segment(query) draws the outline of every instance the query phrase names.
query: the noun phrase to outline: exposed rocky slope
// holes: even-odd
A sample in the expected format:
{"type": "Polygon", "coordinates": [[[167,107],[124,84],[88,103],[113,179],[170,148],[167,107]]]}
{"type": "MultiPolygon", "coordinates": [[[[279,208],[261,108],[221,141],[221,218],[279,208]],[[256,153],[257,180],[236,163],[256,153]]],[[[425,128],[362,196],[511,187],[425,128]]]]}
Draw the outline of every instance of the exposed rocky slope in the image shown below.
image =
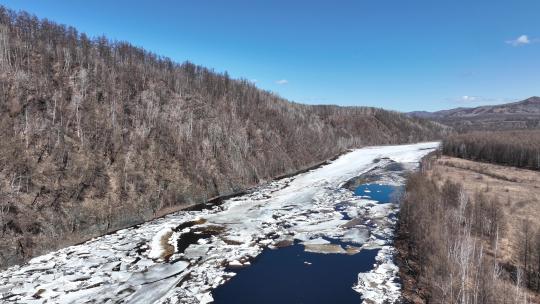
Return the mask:
{"type": "Polygon", "coordinates": [[[255,185],[262,181],[309,166],[353,147],[375,144],[403,143],[439,138],[444,129],[438,124],[375,108],[302,105],[285,100],[271,93],[260,90],[247,81],[234,79],[188,62],[179,64],[124,42],[112,42],[103,37],[92,39],[72,28],[0,7],[0,178],[0,267],[21,262],[32,256],[120,228],[136,224],[177,209],[255,185]]]}

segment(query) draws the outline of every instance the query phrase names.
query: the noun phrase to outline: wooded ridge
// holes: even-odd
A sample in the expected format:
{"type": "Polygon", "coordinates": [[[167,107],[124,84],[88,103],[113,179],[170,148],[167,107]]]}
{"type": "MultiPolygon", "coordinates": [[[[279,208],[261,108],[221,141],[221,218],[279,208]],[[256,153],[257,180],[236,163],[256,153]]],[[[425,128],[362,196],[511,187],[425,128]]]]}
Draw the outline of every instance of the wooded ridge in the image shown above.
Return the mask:
{"type": "Polygon", "coordinates": [[[104,37],[91,38],[73,28],[0,7],[0,178],[0,267],[21,262],[35,255],[117,229],[135,224],[188,205],[202,202],[211,197],[236,191],[319,162],[350,148],[376,144],[394,144],[438,139],[447,130],[439,124],[376,108],[305,105],[287,101],[242,79],[231,79],[227,73],[216,73],[209,69],[187,62],[180,64],[124,42],[110,41],[104,37]]]}

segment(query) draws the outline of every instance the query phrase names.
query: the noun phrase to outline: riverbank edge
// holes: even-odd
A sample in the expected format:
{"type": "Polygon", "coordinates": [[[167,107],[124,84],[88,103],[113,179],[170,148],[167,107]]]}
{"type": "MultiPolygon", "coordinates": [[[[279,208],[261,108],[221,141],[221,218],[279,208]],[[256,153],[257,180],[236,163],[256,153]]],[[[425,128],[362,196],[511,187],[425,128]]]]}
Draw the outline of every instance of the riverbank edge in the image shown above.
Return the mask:
{"type": "MultiPolygon", "coordinates": [[[[418,275],[420,271],[421,267],[416,261],[418,261],[417,257],[413,254],[413,251],[408,242],[408,233],[400,225],[400,221],[399,214],[395,232],[394,247],[396,251],[394,260],[399,269],[398,274],[402,284],[402,289],[401,304],[423,304],[428,302],[428,295],[427,290],[424,289],[418,279],[418,275]]],[[[440,148],[424,156],[420,161],[418,171],[422,172],[430,167],[430,162],[436,158],[440,153],[440,148]]],[[[406,187],[407,182],[406,180],[405,185],[406,187]]]]}

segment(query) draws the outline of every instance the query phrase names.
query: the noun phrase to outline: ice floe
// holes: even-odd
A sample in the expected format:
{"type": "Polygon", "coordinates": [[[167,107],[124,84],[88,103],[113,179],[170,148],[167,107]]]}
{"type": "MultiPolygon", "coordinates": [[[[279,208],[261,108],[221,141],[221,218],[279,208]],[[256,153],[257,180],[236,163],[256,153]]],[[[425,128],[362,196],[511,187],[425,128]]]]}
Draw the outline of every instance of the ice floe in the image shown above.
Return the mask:
{"type": "Polygon", "coordinates": [[[358,274],[358,283],[352,288],[362,294],[362,298],[370,303],[376,304],[391,303],[396,303],[400,297],[401,284],[399,283],[397,275],[399,270],[397,266],[393,262],[393,258],[396,250],[390,246],[383,246],[376,256],[376,263],[374,269],[369,272],[358,274]]]}
{"type": "MultiPolygon", "coordinates": [[[[15,266],[0,272],[0,303],[209,303],[213,301],[212,290],[234,277],[233,267],[247,267],[263,250],[290,245],[294,242],[302,242],[306,250],[334,254],[355,254],[363,249],[378,248],[377,263],[371,272],[360,274],[354,288],[364,299],[377,303],[392,302],[399,298],[400,286],[396,283],[397,267],[392,263],[393,253],[391,246],[395,217],[389,216],[399,209],[395,203],[379,204],[375,201],[354,195],[353,191],[342,187],[350,180],[367,172],[384,172],[383,167],[391,162],[399,162],[405,170],[415,169],[419,159],[437,147],[438,143],[423,143],[411,145],[370,147],[354,150],[319,168],[291,177],[269,182],[244,195],[226,200],[223,204],[199,211],[182,211],[133,227],[35,258],[23,265],[15,266]]],[[[396,173],[380,174],[378,182],[391,185],[400,185],[405,180],[396,173]]]]}

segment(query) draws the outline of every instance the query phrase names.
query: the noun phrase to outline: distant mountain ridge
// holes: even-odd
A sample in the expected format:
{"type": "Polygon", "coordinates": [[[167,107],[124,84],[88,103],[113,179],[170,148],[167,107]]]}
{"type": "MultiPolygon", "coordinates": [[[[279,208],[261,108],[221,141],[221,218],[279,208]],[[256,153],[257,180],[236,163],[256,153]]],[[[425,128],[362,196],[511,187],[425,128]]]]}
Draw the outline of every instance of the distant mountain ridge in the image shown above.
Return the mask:
{"type": "Polygon", "coordinates": [[[521,101],[497,105],[491,105],[468,108],[463,107],[452,109],[433,112],[421,111],[409,112],[408,115],[415,117],[433,120],[449,126],[453,127],[459,131],[476,130],[497,130],[520,129],[533,129],[540,128],[540,97],[534,96],[521,101]]]}

